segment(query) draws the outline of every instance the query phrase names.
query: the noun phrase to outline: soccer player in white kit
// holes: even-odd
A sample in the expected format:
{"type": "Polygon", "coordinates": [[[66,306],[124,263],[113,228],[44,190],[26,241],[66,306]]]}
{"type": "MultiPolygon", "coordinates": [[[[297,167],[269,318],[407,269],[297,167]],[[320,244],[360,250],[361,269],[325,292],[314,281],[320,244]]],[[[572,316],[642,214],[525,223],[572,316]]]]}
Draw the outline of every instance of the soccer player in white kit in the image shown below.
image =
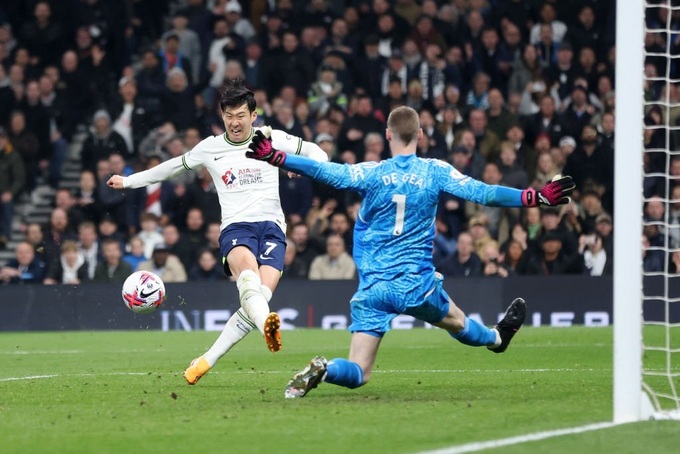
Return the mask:
{"type": "Polygon", "coordinates": [[[256,103],[252,92],[244,87],[241,80],[231,80],[226,83],[226,90],[219,101],[226,133],[206,138],[185,154],[171,159],[153,168],[124,177],[114,174],[106,184],[115,189],[140,188],[167,180],[185,171],[205,167],[211,175],[217,191],[221,209],[221,224],[220,247],[225,265],[225,272],[236,277],[241,308],[232,315],[219,337],[206,353],[194,359],[184,373],[186,381],[193,385],[214,366],[219,359],[255,327],[261,332],[270,351],[275,352],[281,349],[280,319],[277,313],[271,312],[268,304],[280,279],[286,245],[285,240],[286,224],[279,197],[279,169],[266,163],[246,158],[245,153],[257,128],[270,137],[275,148],[287,153],[303,155],[318,161],[328,161],[326,153],[315,144],[270,127],[254,128],[252,123],[257,119],[256,103]]]}

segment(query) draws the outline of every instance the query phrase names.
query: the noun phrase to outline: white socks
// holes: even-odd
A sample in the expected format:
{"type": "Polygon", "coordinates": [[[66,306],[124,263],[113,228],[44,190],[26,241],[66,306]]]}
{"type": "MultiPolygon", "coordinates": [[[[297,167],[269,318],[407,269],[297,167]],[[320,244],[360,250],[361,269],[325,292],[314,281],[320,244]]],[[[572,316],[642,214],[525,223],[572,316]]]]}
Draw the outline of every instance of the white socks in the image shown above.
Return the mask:
{"type": "Polygon", "coordinates": [[[237,343],[245,337],[254,327],[254,326],[244,313],[243,309],[239,308],[229,319],[220,335],[211,347],[203,356],[211,367],[237,343]]]}
{"type": "MultiPolygon", "coordinates": [[[[239,308],[228,320],[221,334],[211,347],[203,356],[211,367],[236,344],[252,331],[256,326],[248,317],[245,313],[244,308],[239,308]]],[[[272,292],[267,286],[260,284],[260,291],[267,304],[272,298],[272,292]]]]}
{"type": "Polygon", "coordinates": [[[248,318],[253,322],[260,332],[264,335],[264,328],[265,322],[270,312],[268,302],[263,295],[261,290],[262,284],[259,276],[253,270],[244,270],[237,279],[237,286],[239,290],[240,303],[248,318]]]}

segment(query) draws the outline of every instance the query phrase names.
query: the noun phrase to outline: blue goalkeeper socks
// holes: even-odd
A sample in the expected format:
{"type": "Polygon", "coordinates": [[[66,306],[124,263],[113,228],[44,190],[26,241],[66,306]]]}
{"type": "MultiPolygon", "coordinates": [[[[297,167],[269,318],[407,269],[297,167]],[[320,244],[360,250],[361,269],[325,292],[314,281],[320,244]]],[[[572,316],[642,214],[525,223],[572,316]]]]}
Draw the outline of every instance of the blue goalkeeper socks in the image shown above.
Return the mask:
{"type": "Polygon", "coordinates": [[[464,344],[472,346],[490,346],[496,343],[496,332],[486,327],[478,322],[467,317],[465,317],[465,322],[464,329],[458,333],[448,333],[454,338],[464,344]]]}
{"type": "Polygon", "coordinates": [[[363,371],[358,364],[341,358],[336,358],[329,361],[327,365],[327,373],[324,380],[326,383],[330,383],[352,389],[357,388],[363,385],[363,371]]]}

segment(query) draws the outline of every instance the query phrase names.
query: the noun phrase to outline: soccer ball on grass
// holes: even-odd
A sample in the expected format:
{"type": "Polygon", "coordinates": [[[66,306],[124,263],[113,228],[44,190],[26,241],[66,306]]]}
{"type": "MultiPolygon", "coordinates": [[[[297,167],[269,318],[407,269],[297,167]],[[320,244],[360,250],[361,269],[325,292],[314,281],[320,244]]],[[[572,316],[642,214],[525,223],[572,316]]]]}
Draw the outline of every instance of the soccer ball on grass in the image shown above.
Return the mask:
{"type": "Polygon", "coordinates": [[[166,293],[164,284],[161,278],[154,273],[147,271],[138,271],[131,274],[125,281],[123,285],[122,292],[123,301],[127,307],[135,313],[144,314],[155,311],[162,303],[166,297],[166,293]]]}

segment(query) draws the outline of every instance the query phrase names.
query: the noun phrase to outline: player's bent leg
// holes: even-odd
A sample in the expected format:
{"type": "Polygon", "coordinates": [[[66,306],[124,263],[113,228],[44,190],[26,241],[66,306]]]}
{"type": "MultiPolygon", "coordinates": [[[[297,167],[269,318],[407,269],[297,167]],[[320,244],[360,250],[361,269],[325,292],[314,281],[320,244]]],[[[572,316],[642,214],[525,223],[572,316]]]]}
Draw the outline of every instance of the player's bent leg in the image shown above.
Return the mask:
{"type": "Polygon", "coordinates": [[[236,247],[231,250],[227,256],[227,262],[233,275],[237,277],[237,286],[239,290],[240,303],[249,319],[253,322],[263,335],[265,334],[264,330],[265,322],[270,313],[268,303],[261,292],[261,287],[262,283],[259,273],[258,265],[254,255],[247,247],[236,247]]]}
{"type": "Polygon", "coordinates": [[[495,346],[501,341],[496,330],[490,329],[476,321],[466,316],[461,309],[457,307],[453,301],[449,300],[449,310],[445,317],[439,322],[434,325],[447,330],[451,336],[463,344],[473,346],[495,346]]]}
{"type": "Polygon", "coordinates": [[[500,336],[500,342],[488,349],[496,353],[501,353],[505,351],[509,345],[511,340],[513,337],[521,327],[524,322],[526,314],[526,302],[521,298],[516,298],[507,309],[504,317],[495,327],[500,336]]]}

